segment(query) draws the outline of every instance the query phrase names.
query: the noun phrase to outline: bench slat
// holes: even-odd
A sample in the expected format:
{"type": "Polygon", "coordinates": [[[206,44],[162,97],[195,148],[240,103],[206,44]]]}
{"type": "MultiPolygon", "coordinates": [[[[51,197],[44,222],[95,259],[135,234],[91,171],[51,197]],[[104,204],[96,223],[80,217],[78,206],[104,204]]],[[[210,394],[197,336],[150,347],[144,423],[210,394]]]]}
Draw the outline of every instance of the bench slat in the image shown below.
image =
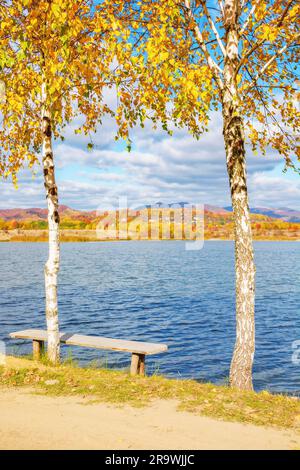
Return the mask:
{"type": "MultiPolygon", "coordinates": [[[[60,340],[63,344],[86,347],[98,349],[107,349],[134,353],[148,355],[161,353],[167,351],[168,347],[164,344],[133,341],[122,340],[109,338],[75,334],[60,333],[60,340]]],[[[45,330],[31,329],[10,333],[10,337],[14,338],[36,340],[43,341],[47,341],[47,333],[45,330]]]]}

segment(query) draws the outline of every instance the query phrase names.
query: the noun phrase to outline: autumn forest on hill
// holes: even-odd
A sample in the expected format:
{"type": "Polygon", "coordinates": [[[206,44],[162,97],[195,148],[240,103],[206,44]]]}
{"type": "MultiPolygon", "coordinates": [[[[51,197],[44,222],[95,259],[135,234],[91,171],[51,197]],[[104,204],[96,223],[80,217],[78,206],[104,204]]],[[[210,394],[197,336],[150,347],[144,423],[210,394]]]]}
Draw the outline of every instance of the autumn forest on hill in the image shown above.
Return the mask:
{"type": "MultiPolygon", "coordinates": [[[[193,240],[195,236],[197,220],[189,208],[181,209],[156,208],[152,209],[152,220],[148,215],[147,209],[135,210],[127,210],[127,237],[120,235],[120,216],[119,211],[78,211],[65,206],[60,206],[61,241],[85,241],[133,239],[138,240],[180,239],[193,240]],[[108,232],[115,227],[113,235],[108,232]]],[[[47,241],[48,237],[47,211],[42,209],[31,209],[25,210],[18,209],[14,210],[0,211],[0,241],[47,241]]],[[[257,213],[251,213],[251,220],[254,239],[259,240],[300,240],[300,223],[295,223],[257,213]]],[[[234,221],[232,212],[224,209],[208,206],[204,212],[204,239],[234,239],[234,221]]]]}

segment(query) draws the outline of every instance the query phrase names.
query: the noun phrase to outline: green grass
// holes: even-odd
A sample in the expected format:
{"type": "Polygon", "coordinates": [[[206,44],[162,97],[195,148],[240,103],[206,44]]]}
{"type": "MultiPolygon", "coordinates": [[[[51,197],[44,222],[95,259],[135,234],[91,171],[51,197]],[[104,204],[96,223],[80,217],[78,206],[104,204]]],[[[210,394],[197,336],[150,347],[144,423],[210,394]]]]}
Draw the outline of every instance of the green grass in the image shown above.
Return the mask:
{"type": "Polygon", "coordinates": [[[168,379],[156,374],[150,377],[131,377],[127,371],[119,371],[107,369],[98,369],[94,367],[82,368],[72,361],[68,364],[63,364],[59,366],[50,366],[44,359],[40,365],[27,359],[18,359],[19,363],[16,367],[0,367],[0,386],[11,387],[17,387],[30,386],[37,393],[55,396],[78,395],[88,397],[91,401],[97,401],[122,405],[145,406],[155,399],[177,400],[179,409],[203,415],[230,421],[235,421],[284,428],[292,428],[300,430],[300,400],[295,398],[281,395],[273,395],[266,391],[258,393],[252,392],[243,392],[224,386],[218,386],[208,383],[199,383],[193,380],[168,379]]]}

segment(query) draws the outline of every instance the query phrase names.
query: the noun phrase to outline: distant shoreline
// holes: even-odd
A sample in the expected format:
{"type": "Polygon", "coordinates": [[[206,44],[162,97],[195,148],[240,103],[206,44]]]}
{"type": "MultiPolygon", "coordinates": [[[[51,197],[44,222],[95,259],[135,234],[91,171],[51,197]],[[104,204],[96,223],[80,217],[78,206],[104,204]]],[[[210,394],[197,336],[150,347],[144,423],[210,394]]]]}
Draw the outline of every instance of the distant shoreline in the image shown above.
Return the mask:
{"type": "MultiPolygon", "coordinates": [[[[178,240],[193,241],[194,237],[202,233],[204,221],[204,240],[234,240],[234,218],[232,213],[224,209],[207,206],[202,215],[191,208],[156,208],[152,210],[145,209],[123,212],[119,210],[105,211],[100,213],[92,212],[77,211],[61,205],[60,210],[60,237],[62,242],[92,242],[124,240],[146,240],[157,241],[163,239],[167,241],[178,240]]],[[[0,241],[19,242],[46,242],[48,237],[47,210],[31,209],[0,210],[0,241]]],[[[252,213],[251,218],[253,240],[268,241],[300,241],[300,223],[291,222],[278,218],[272,218],[267,215],[252,213]]]]}
{"type": "MultiPolygon", "coordinates": [[[[150,240],[146,238],[131,240],[133,239],[100,239],[95,236],[95,230],[61,230],[60,234],[61,242],[66,243],[82,242],[85,243],[118,242],[139,241],[143,242],[148,241],[152,242],[157,241],[167,242],[172,241],[172,242],[177,241],[192,242],[195,240],[189,239],[176,239],[172,238],[168,239],[164,239],[154,238],[150,240]]],[[[47,230],[16,230],[6,231],[0,230],[0,243],[23,243],[27,242],[40,243],[47,243],[48,239],[47,230]]],[[[284,235],[265,237],[253,236],[253,241],[287,241],[300,242],[300,236],[288,236],[284,235]]],[[[234,241],[233,236],[227,237],[222,236],[218,237],[213,237],[205,235],[204,241],[234,241]]]]}

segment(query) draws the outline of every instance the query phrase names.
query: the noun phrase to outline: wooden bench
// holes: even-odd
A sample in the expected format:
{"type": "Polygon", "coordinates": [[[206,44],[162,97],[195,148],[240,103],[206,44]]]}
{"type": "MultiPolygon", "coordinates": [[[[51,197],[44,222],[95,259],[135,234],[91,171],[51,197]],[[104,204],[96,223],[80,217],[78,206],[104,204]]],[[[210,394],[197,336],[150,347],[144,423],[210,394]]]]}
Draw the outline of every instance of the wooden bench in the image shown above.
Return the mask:
{"type": "MultiPolygon", "coordinates": [[[[167,345],[163,344],[140,342],[114,339],[110,338],[82,335],[76,334],[60,333],[60,342],[64,344],[85,347],[106,350],[112,350],[132,353],[131,366],[130,371],[132,375],[144,375],[145,371],[145,356],[164,352],[168,349],[167,345]]],[[[47,331],[36,329],[30,329],[26,330],[10,333],[10,338],[33,340],[33,356],[35,359],[39,359],[44,351],[45,343],[47,340],[47,331]]]]}

